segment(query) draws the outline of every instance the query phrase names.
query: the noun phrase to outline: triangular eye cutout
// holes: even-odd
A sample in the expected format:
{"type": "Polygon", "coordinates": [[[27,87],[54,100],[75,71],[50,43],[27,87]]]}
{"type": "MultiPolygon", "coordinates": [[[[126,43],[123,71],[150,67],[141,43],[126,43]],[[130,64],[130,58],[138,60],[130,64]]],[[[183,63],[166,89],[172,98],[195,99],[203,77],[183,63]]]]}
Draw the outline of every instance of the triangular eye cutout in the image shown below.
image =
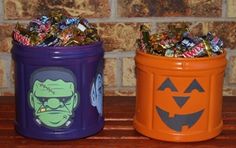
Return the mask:
{"type": "Polygon", "coordinates": [[[198,83],[196,79],[195,78],[192,82],[184,92],[185,93],[190,93],[195,89],[199,91],[200,92],[204,92],[204,90],[199,83],[198,83]]]}
{"type": "Polygon", "coordinates": [[[158,90],[162,90],[162,91],[166,89],[167,88],[168,88],[172,91],[177,92],[177,90],[175,86],[173,84],[169,78],[167,78],[161,85],[158,89],[158,90]]]}

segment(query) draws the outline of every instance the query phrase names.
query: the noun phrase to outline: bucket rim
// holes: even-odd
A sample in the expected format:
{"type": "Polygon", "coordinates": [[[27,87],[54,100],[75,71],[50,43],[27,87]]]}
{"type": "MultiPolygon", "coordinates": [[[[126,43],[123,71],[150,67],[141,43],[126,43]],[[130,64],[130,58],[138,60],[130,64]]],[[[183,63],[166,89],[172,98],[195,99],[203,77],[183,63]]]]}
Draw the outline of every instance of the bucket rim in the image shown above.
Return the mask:
{"type": "Polygon", "coordinates": [[[223,58],[225,57],[227,52],[226,49],[224,49],[222,54],[215,56],[207,57],[191,58],[184,58],[168,57],[163,56],[148,54],[149,53],[145,53],[139,50],[136,50],[136,57],[138,53],[140,55],[143,56],[144,56],[155,59],[167,60],[176,61],[199,61],[214,60],[218,59],[223,58]]]}
{"type": "Polygon", "coordinates": [[[46,50],[44,49],[53,50],[68,50],[68,48],[72,49],[73,51],[73,49],[78,50],[78,48],[89,48],[94,47],[100,45],[104,44],[103,43],[103,41],[97,41],[91,44],[86,45],[74,46],[48,46],[44,47],[36,46],[30,46],[21,44],[13,40],[12,39],[12,44],[23,48],[26,49],[41,50],[46,50]]]}

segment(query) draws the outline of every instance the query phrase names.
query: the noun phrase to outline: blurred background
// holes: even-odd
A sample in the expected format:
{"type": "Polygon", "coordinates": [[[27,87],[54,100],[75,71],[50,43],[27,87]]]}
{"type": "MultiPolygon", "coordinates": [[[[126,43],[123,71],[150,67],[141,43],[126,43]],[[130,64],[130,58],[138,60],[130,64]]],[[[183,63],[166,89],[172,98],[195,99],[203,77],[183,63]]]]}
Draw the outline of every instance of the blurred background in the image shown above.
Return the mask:
{"type": "Polygon", "coordinates": [[[139,28],[141,24],[148,24],[151,28],[152,32],[160,32],[166,29],[169,24],[177,25],[182,22],[186,22],[189,26],[193,34],[198,35],[205,34],[210,31],[213,32],[224,41],[224,46],[227,51],[227,58],[228,62],[226,71],[225,73],[223,95],[227,96],[236,95],[236,7],[236,0],[0,0],[0,96],[14,95],[14,64],[10,53],[12,45],[11,42],[11,34],[16,23],[26,24],[31,20],[41,15],[47,14],[54,10],[61,10],[65,13],[74,16],[80,15],[88,19],[90,23],[94,24],[98,30],[98,32],[104,42],[105,58],[104,80],[105,96],[134,96],[136,83],[135,74],[135,64],[134,59],[136,48],[135,42],[139,35],[139,28]]]}

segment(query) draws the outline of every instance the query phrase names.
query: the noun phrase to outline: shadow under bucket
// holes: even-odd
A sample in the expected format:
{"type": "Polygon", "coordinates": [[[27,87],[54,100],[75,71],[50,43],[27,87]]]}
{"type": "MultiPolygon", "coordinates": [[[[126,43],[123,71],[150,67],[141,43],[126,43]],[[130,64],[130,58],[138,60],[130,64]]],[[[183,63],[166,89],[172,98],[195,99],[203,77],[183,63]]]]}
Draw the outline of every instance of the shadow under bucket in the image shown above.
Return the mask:
{"type": "Polygon", "coordinates": [[[136,65],[136,77],[137,81],[136,96],[136,109],[134,119],[134,126],[137,131],[149,137],[160,140],[178,142],[189,142],[206,140],[215,137],[221,132],[223,127],[222,114],[222,91],[225,67],[227,62],[225,57],[226,53],[213,57],[191,58],[172,58],[152,55],[137,51],[135,59],[136,65]]]}
{"type": "Polygon", "coordinates": [[[103,128],[104,124],[102,101],[103,99],[103,58],[104,52],[102,46],[102,42],[98,42],[90,45],[67,47],[33,47],[21,45],[13,41],[12,56],[15,62],[15,87],[16,109],[15,129],[19,133],[24,136],[32,138],[48,140],[66,140],[86,137],[94,134],[98,132],[103,128]]]}

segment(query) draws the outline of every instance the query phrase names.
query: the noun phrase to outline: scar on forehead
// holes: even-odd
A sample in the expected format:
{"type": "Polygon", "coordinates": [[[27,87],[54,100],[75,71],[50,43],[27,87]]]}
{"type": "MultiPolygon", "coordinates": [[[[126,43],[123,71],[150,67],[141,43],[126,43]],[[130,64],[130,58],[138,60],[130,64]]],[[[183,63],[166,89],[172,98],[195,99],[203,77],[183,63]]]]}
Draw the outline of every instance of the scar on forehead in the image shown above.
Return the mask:
{"type": "Polygon", "coordinates": [[[39,87],[42,87],[53,94],[55,94],[55,91],[54,91],[49,87],[42,83],[38,84],[41,86],[39,87]]]}

